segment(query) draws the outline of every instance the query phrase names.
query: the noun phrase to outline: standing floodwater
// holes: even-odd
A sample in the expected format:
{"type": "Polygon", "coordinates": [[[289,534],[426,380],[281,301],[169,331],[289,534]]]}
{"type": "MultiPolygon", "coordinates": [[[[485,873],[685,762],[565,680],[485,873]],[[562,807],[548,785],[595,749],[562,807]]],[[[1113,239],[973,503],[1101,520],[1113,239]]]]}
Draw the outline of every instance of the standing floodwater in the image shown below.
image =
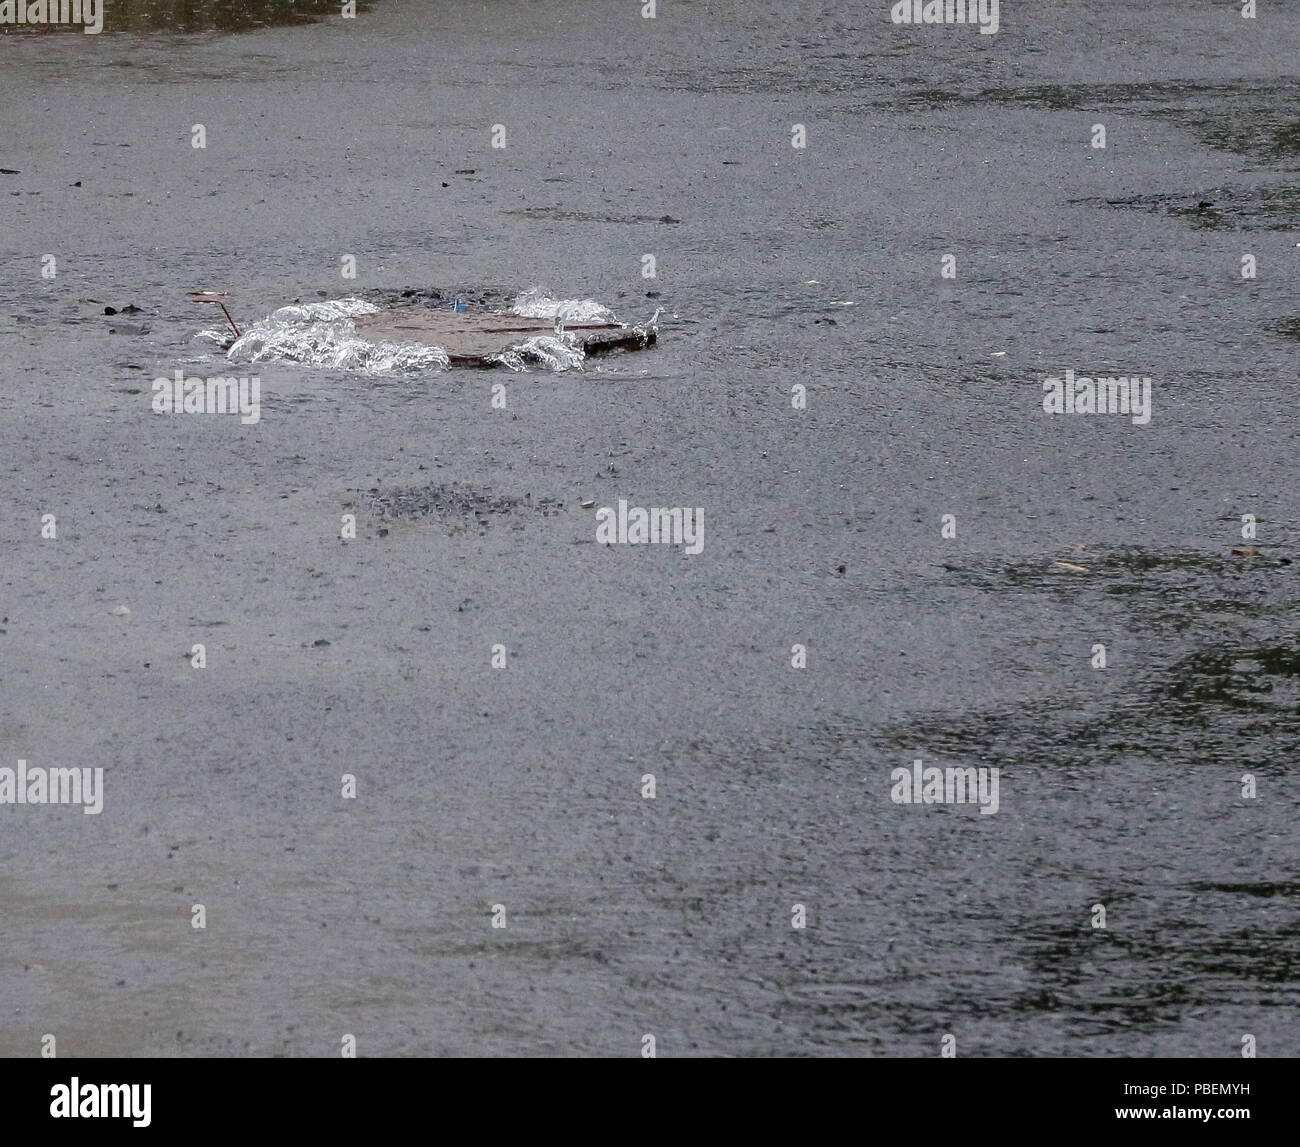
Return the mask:
{"type": "Polygon", "coordinates": [[[647,1032],[668,1055],[936,1055],[946,1034],[962,1056],[1240,1056],[1244,1034],[1268,1057],[1300,1054],[1296,852],[1300,687],[1295,386],[1300,375],[1300,7],[1104,1],[1001,4],[998,29],[892,22],[889,4],[660,3],[657,17],[557,0],[506,6],[383,0],[345,20],[340,5],[108,5],[104,33],[0,35],[0,263],[10,288],[0,315],[0,760],[15,800],[0,789],[0,1054],[33,1056],[54,1032],[62,1055],[336,1055],[345,1032],[365,1055],[516,1054],[638,1055],[647,1032]],[[543,284],[552,300],[593,300],[632,325],[659,311],[658,342],[634,353],[475,372],[356,348],[356,316],[392,306],[509,310],[521,290],[543,284]],[[226,291],[249,353],[232,355],[220,312],[188,301],[195,290],[226,291]],[[103,769],[96,816],[78,811],[71,770],[103,769]],[[16,804],[18,763],[49,778],[43,800],[16,804]]]}

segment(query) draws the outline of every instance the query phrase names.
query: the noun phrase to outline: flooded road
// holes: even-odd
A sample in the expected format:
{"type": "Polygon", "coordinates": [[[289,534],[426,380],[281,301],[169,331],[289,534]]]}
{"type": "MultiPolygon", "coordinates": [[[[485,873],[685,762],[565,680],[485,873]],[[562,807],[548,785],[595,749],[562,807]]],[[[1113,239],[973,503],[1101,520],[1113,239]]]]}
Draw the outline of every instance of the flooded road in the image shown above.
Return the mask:
{"type": "Polygon", "coordinates": [[[935,1056],[946,1033],[962,1056],[1239,1056],[1247,1034],[1264,1057],[1300,1055],[1299,598],[1300,7],[1242,20],[1235,5],[1003,2],[999,30],[891,24],[888,4],[662,3],[656,17],[564,0],[508,5],[380,0],[354,19],[244,30],[151,24],[147,6],[122,7],[139,31],[0,34],[0,478],[0,769],[103,768],[102,813],[41,804],[0,805],[0,1055],[33,1057],[52,1033],[60,1056],[337,1055],[347,1034],[361,1055],[631,1055],[653,1034],[659,1056],[935,1056]],[[322,299],[499,303],[530,289],[606,304],[626,323],[663,309],[656,346],[562,371],[358,370],[284,361],[228,364],[188,290],[224,290],[237,323],[322,299]],[[250,373],[260,375],[260,419],[155,413],[153,380],[250,373]],[[597,544],[597,512],[620,505],[702,510],[703,546],[597,544]],[[1149,379],[1150,417],[1045,412],[1044,381],[1071,376],[1149,379]],[[998,805],[898,802],[895,769],[998,769],[998,805]]]}

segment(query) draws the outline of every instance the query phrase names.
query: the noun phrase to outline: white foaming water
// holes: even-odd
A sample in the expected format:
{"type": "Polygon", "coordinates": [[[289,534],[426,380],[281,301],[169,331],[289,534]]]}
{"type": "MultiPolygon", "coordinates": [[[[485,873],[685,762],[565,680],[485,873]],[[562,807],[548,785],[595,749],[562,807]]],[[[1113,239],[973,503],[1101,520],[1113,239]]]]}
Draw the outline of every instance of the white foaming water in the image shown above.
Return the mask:
{"type": "MultiPolygon", "coordinates": [[[[367,373],[408,372],[447,368],[450,360],[443,349],[422,343],[375,342],[357,336],[353,319],[382,309],[366,301],[353,297],[283,307],[249,328],[225,350],[230,362],[253,364],[268,361],[288,361],[336,369],[359,370],[367,373]]],[[[520,293],[512,307],[513,313],[522,317],[550,319],[556,322],[556,333],[531,336],[491,359],[512,370],[523,371],[534,363],[555,372],[583,368],[585,357],[579,338],[563,329],[565,323],[618,322],[613,311],[592,299],[558,299],[537,288],[520,293]]],[[[230,336],[220,331],[204,330],[195,338],[226,348],[230,336]]],[[[644,335],[647,328],[653,329],[659,312],[646,325],[633,328],[644,335]]]]}
{"type": "Polygon", "coordinates": [[[380,308],[356,297],[279,308],[266,319],[253,325],[228,348],[226,358],[232,362],[294,361],[309,365],[374,373],[446,369],[449,365],[448,355],[440,348],[420,343],[376,342],[357,337],[353,318],[377,312],[380,308]]]}
{"type": "Polygon", "coordinates": [[[300,305],[291,305],[279,308],[268,318],[267,322],[283,324],[300,323],[306,321],[331,321],[375,313],[380,309],[376,305],[354,297],[300,305]]]}
{"type": "Polygon", "coordinates": [[[553,319],[560,324],[585,322],[604,323],[618,322],[610,309],[591,299],[555,299],[538,287],[522,292],[516,299],[512,308],[513,313],[522,317],[553,319]]]}
{"type": "Polygon", "coordinates": [[[566,331],[555,335],[537,335],[529,338],[505,352],[491,356],[491,360],[516,371],[524,371],[528,362],[537,362],[556,372],[572,369],[583,369],[585,353],[576,336],[566,331]]]}

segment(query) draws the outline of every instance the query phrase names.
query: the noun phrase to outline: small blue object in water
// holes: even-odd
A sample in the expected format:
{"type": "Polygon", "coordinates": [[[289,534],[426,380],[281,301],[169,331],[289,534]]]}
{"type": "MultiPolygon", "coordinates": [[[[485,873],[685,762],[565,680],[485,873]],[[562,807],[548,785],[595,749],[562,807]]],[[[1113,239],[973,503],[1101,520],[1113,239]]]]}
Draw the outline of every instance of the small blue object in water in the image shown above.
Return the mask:
{"type": "Polygon", "coordinates": [[[466,313],[469,309],[464,297],[458,296],[455,300],[453,306],[454,311],[458,313],[466,313]]]}

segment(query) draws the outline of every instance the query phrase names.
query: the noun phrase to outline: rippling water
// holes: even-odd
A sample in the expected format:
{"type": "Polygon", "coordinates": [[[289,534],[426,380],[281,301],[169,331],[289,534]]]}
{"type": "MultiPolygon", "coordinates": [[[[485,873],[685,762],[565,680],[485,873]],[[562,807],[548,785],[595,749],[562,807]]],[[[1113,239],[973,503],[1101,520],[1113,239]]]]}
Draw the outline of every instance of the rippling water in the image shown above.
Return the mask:
{"type": "Polygon", "coordinates": [[[1235,1056],[1252,1034],[1262,1056],[1298,1055],[1300,624],[1296,385],[1300,374],[1300,9],[1173,2],[1003,2],[1000,32],[890,25],[885,4],[667,4],[654,22],[568,2],[459,7],[448,21],[414,0],[385,0],[364,18],[231,36],[5,37],[0,93],[16,108],[0,144],[0,265],[13,287],[0,318],[0,544],[0,764],[105,766],[104,813],[6,807],[0,846],[0,1053],[31,1055],[51,1030],[64,1054],[335,1054],[346,1031],[366,1054],[635,1054],[651,1032],[662,1055],[932,1055],[950,1033],[960,1055],[1235,1056]],[[570,320],[611,310],[630,323],[664,308],[655,347],[556,371],[540,346],[526,373],[445,371],[433,348],[355,346],[348,309],[449,303],[570,320]],[[225,289],[236,318],[264,316],[240,341],[262,380],[261,421],[152,412],[151,379],[226,373],[225,337],[185,292],[225,289]],[[1042,385],[1065,373],[1150,377],[1152,418],[1045,414],[1042,385]],[[596,544],[597,513],[620,505],[703,509],[704,548],[596,544]],[[1000,809],[893,803],[892,772],[926,766],[1000,770],[1000,809]]]}

